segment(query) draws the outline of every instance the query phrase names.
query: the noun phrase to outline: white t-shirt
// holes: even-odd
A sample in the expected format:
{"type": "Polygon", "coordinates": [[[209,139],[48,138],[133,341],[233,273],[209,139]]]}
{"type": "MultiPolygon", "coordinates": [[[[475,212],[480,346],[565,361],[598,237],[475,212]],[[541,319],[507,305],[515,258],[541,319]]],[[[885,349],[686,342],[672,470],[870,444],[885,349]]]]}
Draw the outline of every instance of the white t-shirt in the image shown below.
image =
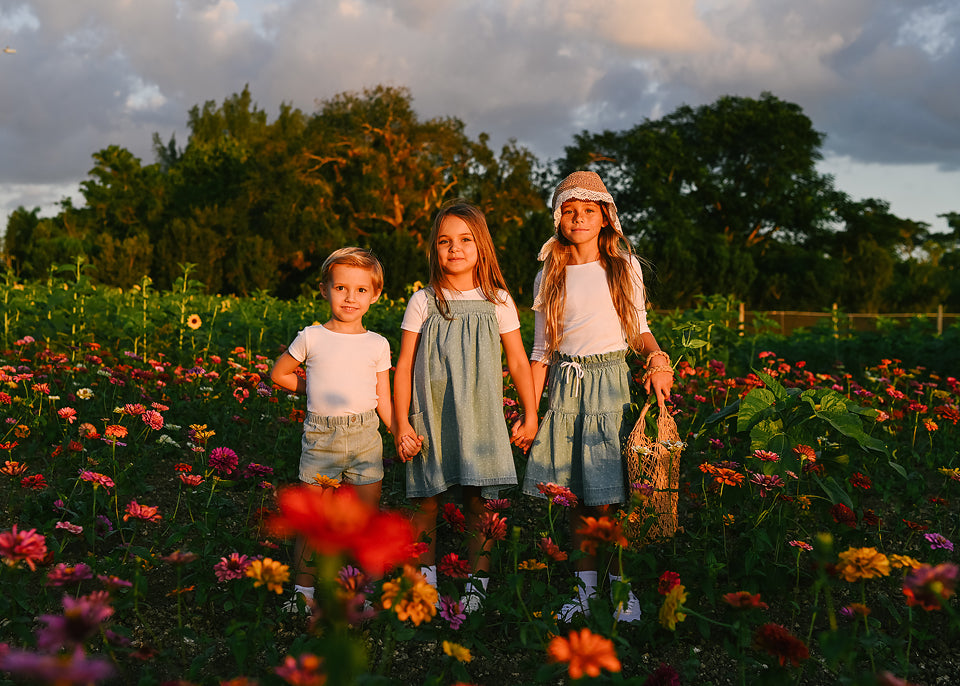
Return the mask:
{"type": "MultiPolygon", "coordinates": [[[[428,311],[428,289],[422,289],[413,294],[408,304],[400,327],[405,331],[420,332],[428,311]]],[[[499,331],[502,335],[520,328],[519,316],[514,302],[508,292],[502,290],[498,292],[504,303],[494,303],[499,331]]],[[[461,300],[485,300],[483,292],[479,288],[461,292],[454,290],[443,289],[443,295],[448,301],[461,300]]]]}
{"type": "Polygon", "coordinates": [[[362,413],[377,407],[378,399],[376,388],[378,372],[387,371],[391,366],[389,343],[382,335],[370,331],[360,334],[348,334],[333,332],[320,325],[312,325],[301,330],[287,351],[294,359],[303,364],[306,372],[307,411],[324,416],[342,416],[362,413]]]}
{"type": "MultiPolygon", "coordinates": [[[[565,268],[566,288],[566,299],[562,327],[563,336],[557,351],[572,356],[599,354],[626,349],[628,345],[608,287],[605,270],[600,261],[578,265],[569,265],[565,268]]],[[[531,356],[531,361],[542,361],[545,354],[545,315],[538,310],[535,314],[534,340],[531,356]]],[[[641,332],[648,332],[641,267],[638,260],[631,255],[631,261],[637,277],[634,300],[639,306],[641,332]]],[[[537,274],[534,285],[534,293],[538,293],[543,272],[537,274]]]]}

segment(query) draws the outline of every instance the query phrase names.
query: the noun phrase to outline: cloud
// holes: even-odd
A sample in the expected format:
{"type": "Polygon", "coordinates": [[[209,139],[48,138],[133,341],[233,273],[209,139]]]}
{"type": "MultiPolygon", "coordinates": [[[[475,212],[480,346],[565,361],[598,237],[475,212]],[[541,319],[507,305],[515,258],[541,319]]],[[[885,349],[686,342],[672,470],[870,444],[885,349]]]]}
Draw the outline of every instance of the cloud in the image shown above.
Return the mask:
{"type": "Polygon", "coordinates": [[[727,94],[755,97],[765,90],[800,105],[826,137],[826,152],[864,164],[912,164],[911,169],[955,168],[960,157],[960,94],[954,79],[960,68],[960,8],[954,0],[811,0],[802,3],[782,0],[276,0],[23,0],[0,9],[0,43],[18,51],[0,56],[0,184],[40,184],[49,189],[80,181],[92,165],[91,154],[113,143],[152,163],[152,133],[185,142],[188,109],[212,100],[217,103],[249,84],[254,100],[273,117],[283,101],[311,113],[319,100],[381,84],[409,87],[421,117],[456,116],[464,121],[471,136],[487,131],[495,148],[513,137],[544,159],[558,156],[579,130],[624,129],[668,113],[681,104],[701,105],[727,94]]]}

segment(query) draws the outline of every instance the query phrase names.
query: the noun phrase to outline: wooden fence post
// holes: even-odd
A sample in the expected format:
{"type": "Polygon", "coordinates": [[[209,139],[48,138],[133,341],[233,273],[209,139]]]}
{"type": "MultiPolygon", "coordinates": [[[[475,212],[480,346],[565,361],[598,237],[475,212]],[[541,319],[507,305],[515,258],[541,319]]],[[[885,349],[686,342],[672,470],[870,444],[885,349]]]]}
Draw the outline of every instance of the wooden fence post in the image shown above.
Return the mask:
{"type": "Polygon", "coordinates": [[[942,336],[943,330],[943,319],[944,309],[942,304],[939,304],[937,308],[937,334],[942,336]]]}

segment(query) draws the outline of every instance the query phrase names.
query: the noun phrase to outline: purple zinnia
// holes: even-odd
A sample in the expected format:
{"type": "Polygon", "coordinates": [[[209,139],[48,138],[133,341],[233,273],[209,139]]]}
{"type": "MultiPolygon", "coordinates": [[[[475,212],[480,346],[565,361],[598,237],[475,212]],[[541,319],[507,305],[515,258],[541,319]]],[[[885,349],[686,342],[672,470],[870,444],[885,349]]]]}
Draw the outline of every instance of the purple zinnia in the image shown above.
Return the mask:
{"type": "Polygon", "coordinates": [[[924,536],[929,543],[932,550],[943,549],[953,552],[954,546],[950,540],[938,533],[928,533],[924,536]]]}
{"type": "Polygon", "coordinates": [[[440,616],[448,622],[451,629],[458,630],[465,620],[466,616],[459,600],[455,601],[450,596],[444,596],[440,598],[440,608],[439,612],[440,616]]]}

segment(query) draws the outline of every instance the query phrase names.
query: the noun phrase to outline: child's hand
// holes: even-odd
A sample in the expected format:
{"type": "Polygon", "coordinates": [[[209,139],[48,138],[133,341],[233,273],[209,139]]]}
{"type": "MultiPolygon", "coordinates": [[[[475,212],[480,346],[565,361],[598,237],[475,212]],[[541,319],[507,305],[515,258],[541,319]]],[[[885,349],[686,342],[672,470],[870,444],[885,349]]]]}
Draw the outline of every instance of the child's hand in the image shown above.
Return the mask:
{"type": "Polygon", "coordinates": [[[416,434],[412,427],[408,423],[407,427],[399,428],[396,435],[395,440],[398,456],[401,461],[406,462],[410,460],[419,453],[422,447],[423,437],[416,434]]]}
{"type": "Polygon", "coordinates": [[[652,391],[659,405],[665,402],[669,399],[674,379],[672,374],[665,372],[658,372],[649,376],[644,385],[645,390],[649,395],[652,391]]]}
{"type": "Polygon", "coordinates": [[[511,443],[521,448],[524,453],[528,451],[537,435],[538,425],[537,417],[534,415],[529,417],[524,415],[514,423],[511,432],[511,443]]]}

